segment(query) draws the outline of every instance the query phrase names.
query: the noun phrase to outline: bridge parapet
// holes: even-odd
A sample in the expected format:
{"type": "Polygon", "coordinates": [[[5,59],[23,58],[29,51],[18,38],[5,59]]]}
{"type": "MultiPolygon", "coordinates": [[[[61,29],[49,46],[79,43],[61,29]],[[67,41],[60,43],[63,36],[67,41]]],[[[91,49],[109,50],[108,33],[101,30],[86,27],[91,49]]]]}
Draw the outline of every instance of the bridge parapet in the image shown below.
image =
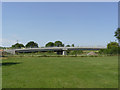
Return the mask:
{"type": "Polygon", "coordinates": [[[65,47],[61,50],[67,51],[65,50],[67,50],[69,49],[65,47]]]}

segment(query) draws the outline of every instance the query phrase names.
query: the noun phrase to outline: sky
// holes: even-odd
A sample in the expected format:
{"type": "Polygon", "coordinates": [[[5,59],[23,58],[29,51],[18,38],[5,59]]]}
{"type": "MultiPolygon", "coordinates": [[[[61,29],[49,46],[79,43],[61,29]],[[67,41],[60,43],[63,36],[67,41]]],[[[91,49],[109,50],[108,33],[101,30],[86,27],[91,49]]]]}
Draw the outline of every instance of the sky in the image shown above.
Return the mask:
{"type": "Polygon", "coordinates": [[[54,42],[58,40],[63,42],[65,45],[69,44],[73,44],[76,46],[89,46],[100,47],[98,46],[105,47],[110,41],[114,41],[118,40],[114,37],[114,33],[118,26],[118,3],[116,2],[16,2],[18,3],[12,2],[3,2],[2,5],[2,46],[6,46],[8,47],[14,44],[18,41],[19,43],[23,43],[25,45],[30,41],[34,41],[40,45],[38,46],[43,46],[47,43],[50,42],[54,42]]]}

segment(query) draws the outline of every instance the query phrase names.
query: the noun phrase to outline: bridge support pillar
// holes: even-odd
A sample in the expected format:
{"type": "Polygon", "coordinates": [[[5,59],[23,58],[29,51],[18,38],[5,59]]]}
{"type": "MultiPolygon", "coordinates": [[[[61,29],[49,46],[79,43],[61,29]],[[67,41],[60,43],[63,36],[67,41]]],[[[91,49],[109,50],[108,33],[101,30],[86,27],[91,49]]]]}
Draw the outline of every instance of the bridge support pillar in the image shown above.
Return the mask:
{"type": "Polygon", "coordinates": [[[64,50],[62,54],[63,55],[67,55],[67,51],[64,50]]]}

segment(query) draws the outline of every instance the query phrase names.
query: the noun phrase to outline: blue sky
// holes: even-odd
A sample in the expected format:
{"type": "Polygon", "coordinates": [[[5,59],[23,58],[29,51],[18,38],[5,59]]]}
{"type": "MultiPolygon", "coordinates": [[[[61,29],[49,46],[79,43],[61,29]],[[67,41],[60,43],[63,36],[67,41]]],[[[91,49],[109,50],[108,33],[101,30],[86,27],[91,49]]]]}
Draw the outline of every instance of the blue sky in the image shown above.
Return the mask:
{"type": "Polygon", "coordinates": [[[26,2],[12,3],[4,2],[2,5],[2,30],[3,46],[11,46],[11,45],[16,43],[17,40],[25,45],[28,42],[33,40],[39,44],[39,46],[44,46],[47,42],[51,41],[53,42],[57,40],[58,40],[62,41],[65,45],[70,44],[75,44],[75,46],[106,46],[110,41],[114,41],[117,39],[114,37],[114,33],[118,26],[118,9],[117,2],[102,2],[97,2],[99,3],[91,2],[84,2],[86,3],[80,2],[56,2],[58,3],[52,2],[44,2],[46,3],[40,2],[35,2],[37,3],[31,2],[26,2]]]}

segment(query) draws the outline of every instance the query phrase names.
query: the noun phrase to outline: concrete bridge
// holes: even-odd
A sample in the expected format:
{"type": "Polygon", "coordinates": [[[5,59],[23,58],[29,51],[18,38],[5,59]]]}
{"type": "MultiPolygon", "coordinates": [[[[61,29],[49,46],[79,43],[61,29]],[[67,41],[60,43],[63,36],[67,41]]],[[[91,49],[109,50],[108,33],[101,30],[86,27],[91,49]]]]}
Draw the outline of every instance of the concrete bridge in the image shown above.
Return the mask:
{"type": "Polygon", "coordinates": [[[3,51],[5,51],[12,54],[20,53],[24,53],[37,52],[41,51],[42,52],[52,51],[57,52],[61,52],[62,55],[67,55],[67,52],[65,51],[70,50],[94,50],[107,49],[105,48],[95,48],[89,47],[91,48],[87,47],[45,47],[43,48],[32,48],[18,49],[8,49],[3,51]]]}

